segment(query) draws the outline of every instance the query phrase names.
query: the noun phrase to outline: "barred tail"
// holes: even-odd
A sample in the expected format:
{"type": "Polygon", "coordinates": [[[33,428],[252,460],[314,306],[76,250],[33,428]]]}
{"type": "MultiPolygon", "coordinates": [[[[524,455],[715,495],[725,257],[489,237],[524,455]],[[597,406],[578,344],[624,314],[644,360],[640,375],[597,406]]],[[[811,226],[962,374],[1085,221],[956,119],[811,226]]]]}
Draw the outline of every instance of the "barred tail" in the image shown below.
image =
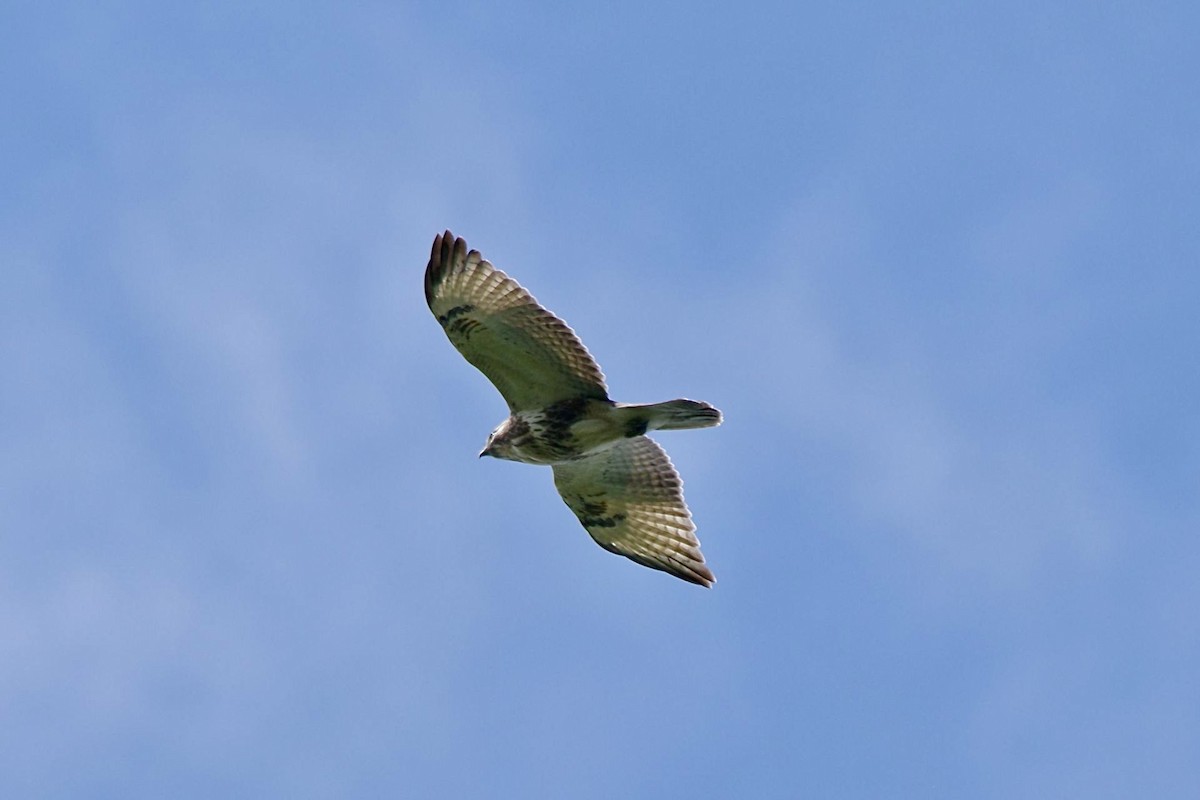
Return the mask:
{"type": "Polygon", "coordinates": [[[707,403],[685,399],[678,399],[661,403],[642,405],[617,404],[627,418],[626,429],[629,435],[640,435],[649,430],[660,430],[703,428],[717,426],[722,422],[721,412],[707,403]]]}

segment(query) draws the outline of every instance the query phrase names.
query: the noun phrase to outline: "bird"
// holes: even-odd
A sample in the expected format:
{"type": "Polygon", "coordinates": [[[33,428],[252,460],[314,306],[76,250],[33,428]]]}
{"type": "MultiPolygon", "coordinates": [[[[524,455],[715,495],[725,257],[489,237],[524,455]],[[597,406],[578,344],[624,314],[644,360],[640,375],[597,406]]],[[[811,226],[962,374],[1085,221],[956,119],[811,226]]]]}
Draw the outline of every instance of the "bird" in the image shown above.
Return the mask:
{"type": "Polygon", "coordinates": [[[682,491],[682,481],[665,451],[646,435],[649,431],[714,427],[722,422],[722,413],[710,404],[683,398],[654,404],[619,404],[610,399],[602,370],[568,324],[540,305],[527,290],[448,230],[435,237],[423,281],[427,304],[453,346],[495,386],[509,407],[509,416],[492,431],[479,455],[551,467],[557,492],[601,548],[708,589],[716,580],[704,559],[682,491]]]}

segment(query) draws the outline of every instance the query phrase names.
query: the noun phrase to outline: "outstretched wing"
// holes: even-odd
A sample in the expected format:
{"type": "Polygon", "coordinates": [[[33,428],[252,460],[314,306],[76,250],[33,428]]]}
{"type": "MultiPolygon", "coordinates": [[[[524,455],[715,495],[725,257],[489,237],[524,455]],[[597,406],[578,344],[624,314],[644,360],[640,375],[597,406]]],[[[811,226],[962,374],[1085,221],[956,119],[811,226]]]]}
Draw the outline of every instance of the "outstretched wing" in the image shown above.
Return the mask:
{"type": "Polygon", "coordinates": [[[564,322],[538,304],[534,298],[514,280],[482,258],[478,251],[468,249],[464,240],[447,231],[435,238],[425,277],[426,301],[454,346],[498,388],[512,412],[542,408],[560,400],[579,397],[607,399],[607,391],[601,370],[573,331],[564,322]]]}
{"type": "Polygon", "coordinates": [[[553,465],[556,487],[566,503],[600,546],[645,566],[664,571],[690,582],[709,587],[716,579],[705,564],[692,520],[683,498],[681,479],[661,447],[645,436],[621,440],[614,446],[573,461],[553,465]]]}

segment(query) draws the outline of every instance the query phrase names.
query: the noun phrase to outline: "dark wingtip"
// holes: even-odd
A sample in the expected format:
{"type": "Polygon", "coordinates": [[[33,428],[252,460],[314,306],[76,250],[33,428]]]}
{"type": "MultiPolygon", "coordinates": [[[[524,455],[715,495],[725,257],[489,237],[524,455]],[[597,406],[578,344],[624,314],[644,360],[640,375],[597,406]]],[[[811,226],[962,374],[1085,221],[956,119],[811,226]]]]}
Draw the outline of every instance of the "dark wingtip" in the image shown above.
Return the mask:
{"type": "Polygon", "coordinates": [[[715,576],[704,560],[703,556],[697,548],[691,553],[692,559],[687,561],[672,559],[671,567],[668,572],[685,581],[710,589],[716,581],[715,576]]]}
{"type": "Polygon", "coordinates": [[[706,588],[711,588],[716,581],[715,575],[702,563],[698,565],[691,564],[684,566],[674,564],[671,568],[655,567],[686,582],[706,588]]]}
{"type": "Polygon", "coordinates": [[[466,241],[461,238],[456,238],[448,229],[435,237],[432,247],[430,259],[425,273],[424,286],[427,304],[431,305],[434,292],[446,273],[459,258],[465,258],[467,251],[466,241]]]}
{"type": "Polygon", "coordinates": [[[623,552],[614,549],[601,543],[602,547],[625,557],[643,566],[660,571],[687,582],[705,588],[711,588],[716,581],[715,576],[704,561],[701,555],[698,561],[685,561],[673,558],[666,562],[654,560],[637,555],[623,552]]]}
{"type": "Polygon", "coordinates": [[[709,568],[702,563],[698,568],[693,568],[693,575],[687,577],[681,576],[683,579],[705,588],[711,588],[717,580],[709,568]]]}

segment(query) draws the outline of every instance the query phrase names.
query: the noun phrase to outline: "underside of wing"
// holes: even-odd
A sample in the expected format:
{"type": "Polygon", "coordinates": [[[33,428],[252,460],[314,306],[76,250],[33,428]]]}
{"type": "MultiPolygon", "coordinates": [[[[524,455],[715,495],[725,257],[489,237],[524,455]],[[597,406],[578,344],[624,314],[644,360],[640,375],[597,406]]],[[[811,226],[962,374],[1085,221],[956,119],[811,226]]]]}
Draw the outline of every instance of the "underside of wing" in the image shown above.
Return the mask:
{"type": "Polygon", "coordinates": [[[482,258],[478,251],[468,249],[464,240],[446,232],[436,237],[425,276],[425,294],[429,307],[456,348],[496,386],[512,411],[538,409],[563,399],[579,397],[608,399],[602,372],[577,336],[564,322],[538,304],[534,298],[514,280],[482,258]]]}
{"type": "Polygon", "coordinates": [[[667,572],[686,581],[709,587],[716,580],[704,561],[693,523],[682,494],[682,482],[663,449],[645,436],[621,440],[618,444],[580,459],[554,466],[555,483],[560,495],[600,546],[645,566],[667,572]]]}

